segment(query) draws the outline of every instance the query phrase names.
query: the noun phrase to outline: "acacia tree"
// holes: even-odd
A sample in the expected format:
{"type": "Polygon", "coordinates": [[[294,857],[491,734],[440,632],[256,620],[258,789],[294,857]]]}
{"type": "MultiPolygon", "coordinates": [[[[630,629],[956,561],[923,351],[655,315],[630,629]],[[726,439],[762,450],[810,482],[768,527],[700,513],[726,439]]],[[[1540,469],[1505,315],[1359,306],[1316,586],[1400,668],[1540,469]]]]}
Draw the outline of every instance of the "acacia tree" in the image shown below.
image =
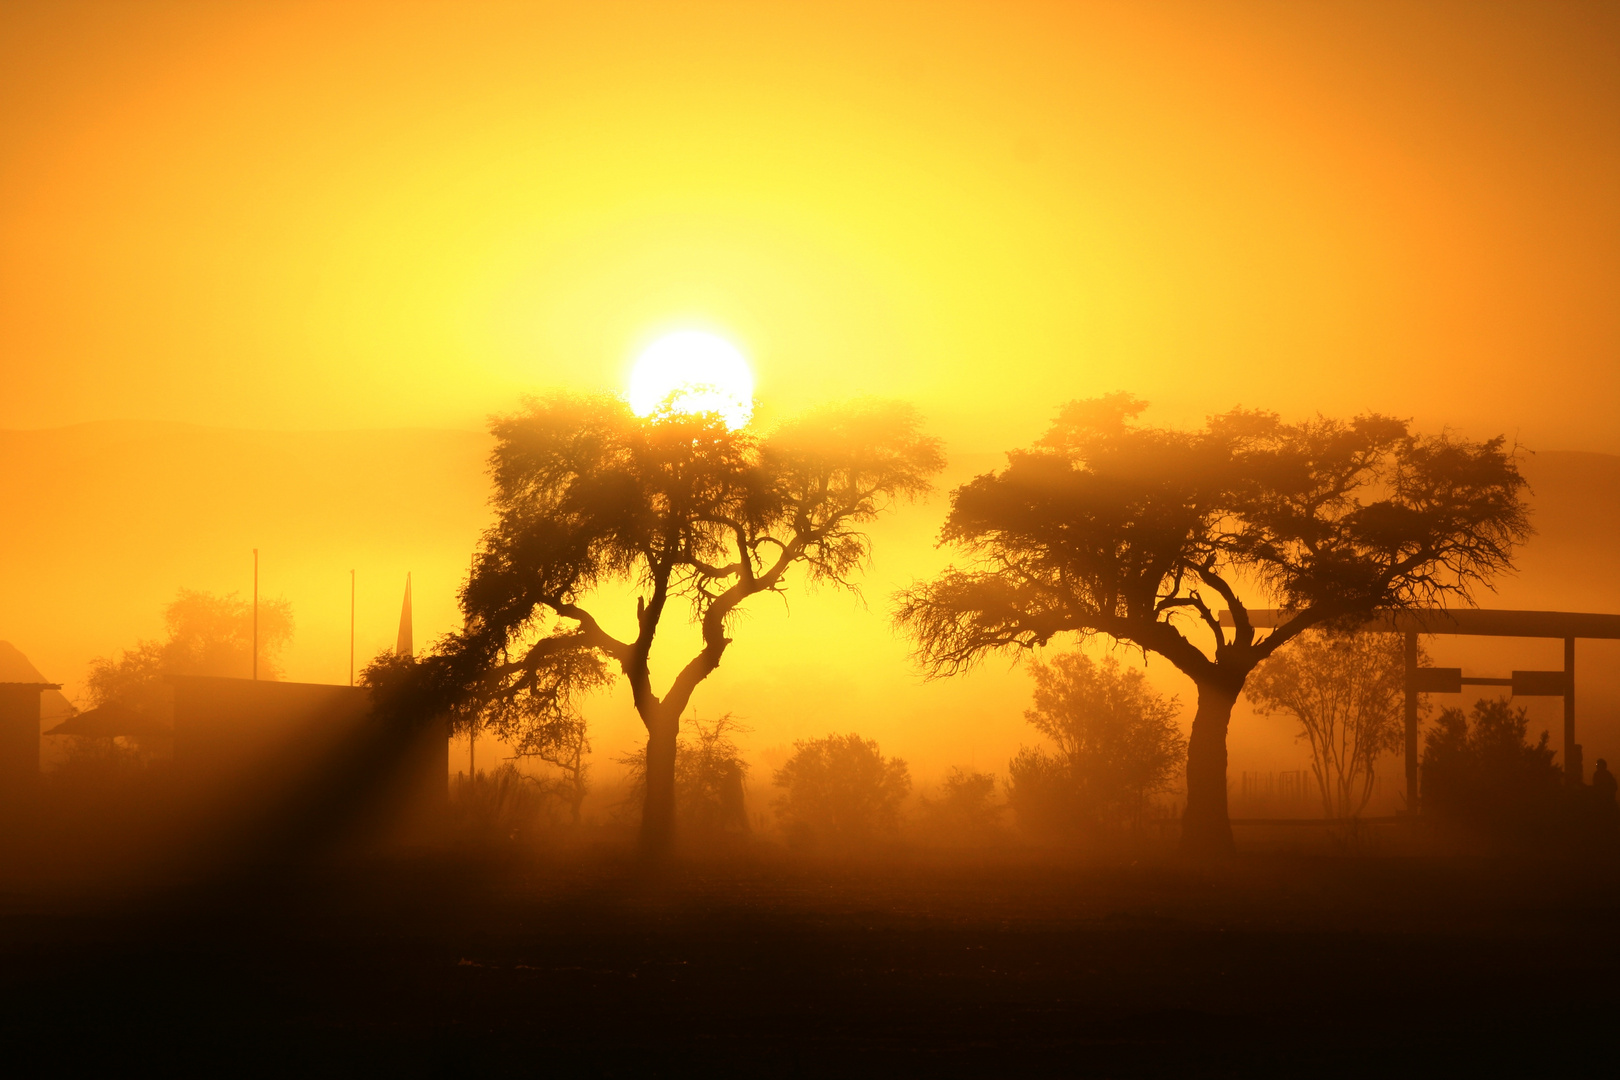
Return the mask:
{"type": "Polygon", "coordinates": [[[1226,799],[1226,734],[1233,705],[1253,668],[1305,629],[1385,608],[1472,599],[1494,574],[1510,569],[1513,551],[1530,533],[1515,454],[1498,438],[1474,443],[1448,435],[1419,437],[1403,421],[1378,415],[1287,424],[1271,413],[1237,410],[1210,418],[1204,430],[1187,432],[1138,426],[1144,402],[1120,394],[1066,405],[1048,434],[1031,449],[1008,454],[1008,466],[956,489],[940,542],[953,545],[970,561],[899,595],[895,618],[914,636],[921,665],[934,677],[959,672],[994,651],[1040,647],[1061,633],[1103,634],[1164,657],[1196,683],[1197,707],[1189,741],[1182,848],[1190,853],[1225,853],[1233,849],[1226,799]],[[1292,614],[1268,634],[1253,624],[1246,598],[1264,598],[1292,614]]]}
{"type": "Polygon", "coordinates": [[[1244,692],[1260,713],[1284,712],[1295,717],[1301,725],[1301,737],[1308,741],[1325,816],[1344,819],[1360,814],[1372,797],[1377,757],[1402,745],[1405,678],[1404,645],[1399,635],[1322,629],[1304,634],[1252,671],[1244,692]]]}
{"type": "Polygon", "coordinates": [[[735,615],[750,597],[783,591],[794,568],[806,581],[852,589],[870,550],[863,527],[896,501],[923,495],[943,462],[939,440],[921,434],[914,413],[902,405],[873,403],[822,409],[761,437],[746,429],[731,431],[717,415],[666,412],[639,419],[618,399],[553,397],[492,424],[497,441],[491,461],[498,521],[486,534],[461,599],[467,626],[435,650],[415,707],[450,712],[461,726],[504,702],[520,698],[529,723],[572,714],[578,695],[618,668],[648,733],[641,844],[648,855],[664,854],[673,840],[678,723],[699,684],[722,663],[735,615]],[[701,643],[659,693],[650,654],[672,611],[697,625],[701,643]],[[632,633],[614,634],[602,616],[616,592],[634,594],[632,633]]]}

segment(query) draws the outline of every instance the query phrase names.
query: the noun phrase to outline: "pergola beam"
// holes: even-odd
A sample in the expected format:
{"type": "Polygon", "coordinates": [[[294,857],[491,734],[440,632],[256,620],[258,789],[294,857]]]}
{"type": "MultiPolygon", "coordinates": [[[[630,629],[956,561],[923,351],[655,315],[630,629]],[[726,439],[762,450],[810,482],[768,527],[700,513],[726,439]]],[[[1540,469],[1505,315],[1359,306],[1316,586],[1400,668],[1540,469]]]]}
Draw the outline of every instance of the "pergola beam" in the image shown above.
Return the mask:
{"type": "MultiPolygon", "coordinates": [[[[1578,638],[1620,640],[1620,614],[1482,609],[1409,608],[1376,610],[1355,628],[1363,632],[1403,634],[1406,674],[1404,746],[1408,812],[1415,812],[1418,802],[1417,712],[1420,692],[1460,692],[1463,685],[1506,685],[1519,696],[1563,696],[1563,759],[1566,778],[1571,784],[1584,782],[1580,748],[1575,739],[1575,643],[1578,638]],[[1418,637],[1424,635],[1548,638],[1564,640],[1563,671],[1514,671],[1511,678],[1462,678],[1460,669],[1419,669],[1417,665],[1418,637]]],[[[1249,621],[1256,629],[1273,629],[1290,621],[1294,612],[1277,609],[1255,609],[1248,612],[1249,621]]],[[[1230,610],[1221,610],[1218,621],[1223,628],[1235,625],[1230,610]]]]}

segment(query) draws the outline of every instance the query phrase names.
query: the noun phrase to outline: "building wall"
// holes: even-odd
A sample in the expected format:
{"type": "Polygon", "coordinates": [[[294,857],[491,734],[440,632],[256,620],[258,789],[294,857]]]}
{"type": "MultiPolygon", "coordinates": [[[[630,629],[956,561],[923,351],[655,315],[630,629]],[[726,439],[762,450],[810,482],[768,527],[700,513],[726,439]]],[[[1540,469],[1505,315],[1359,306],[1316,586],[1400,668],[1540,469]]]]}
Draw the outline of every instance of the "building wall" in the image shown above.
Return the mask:
{"type": "Polygon", "coordinates": [[[440,723],[405,732],[386,725],[372,714],[369,690],[344,686],[206,677],[175,677],[174,766],[177,781],[224,823],[285,832],[290,842],[317,842],[359,829],[391,831],[431,819],[447,798],[448,739],[440,723]]]}

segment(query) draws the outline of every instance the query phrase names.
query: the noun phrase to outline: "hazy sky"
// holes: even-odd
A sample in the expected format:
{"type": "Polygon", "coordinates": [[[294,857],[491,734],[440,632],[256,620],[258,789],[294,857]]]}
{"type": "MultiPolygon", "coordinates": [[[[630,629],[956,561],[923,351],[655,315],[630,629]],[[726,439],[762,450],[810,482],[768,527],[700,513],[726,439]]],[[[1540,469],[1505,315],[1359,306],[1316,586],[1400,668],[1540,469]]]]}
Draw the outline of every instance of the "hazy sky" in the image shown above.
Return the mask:
{"type": "Polygon", "coordinates": [[[1187,422],[1240,403],[1297,413],[1380,408],[1477,435],[1516,433],[1533,447],[1620,451],[1620,26],[1613,7],[1548,4],[586,4],[10,4],[0,19],[0,427],[40,427],[115,417],[258,427],[473,426],[526,390],[558,384],[618,388],[637,345],[667,326],[720,328],[752,356],[768,408],[790,411],[818,399],[870,392],[915,399],[959,450],[1026,443],[1063,399],[1123,387],[1155,401],[1160,419],[1187,422]]]}

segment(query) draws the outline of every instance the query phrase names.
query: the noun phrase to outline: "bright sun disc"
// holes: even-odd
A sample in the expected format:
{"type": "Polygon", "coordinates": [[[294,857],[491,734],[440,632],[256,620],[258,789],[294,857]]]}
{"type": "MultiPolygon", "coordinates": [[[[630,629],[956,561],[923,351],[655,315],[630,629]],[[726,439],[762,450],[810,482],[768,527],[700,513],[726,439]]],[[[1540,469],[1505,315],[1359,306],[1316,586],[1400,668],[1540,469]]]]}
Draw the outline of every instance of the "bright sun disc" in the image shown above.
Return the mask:
{"type": "Polygon", "coordinates": [[[629,385],[629,404],[636,414],[645,418],[665,408],[681,414],[717,413],[732,431],[747,424],[752,415],[754,380],[745,358],[736,347],[716,335],[699,331],[679,331],[659,338],[640,354],[632,370],[629,385]]]}

